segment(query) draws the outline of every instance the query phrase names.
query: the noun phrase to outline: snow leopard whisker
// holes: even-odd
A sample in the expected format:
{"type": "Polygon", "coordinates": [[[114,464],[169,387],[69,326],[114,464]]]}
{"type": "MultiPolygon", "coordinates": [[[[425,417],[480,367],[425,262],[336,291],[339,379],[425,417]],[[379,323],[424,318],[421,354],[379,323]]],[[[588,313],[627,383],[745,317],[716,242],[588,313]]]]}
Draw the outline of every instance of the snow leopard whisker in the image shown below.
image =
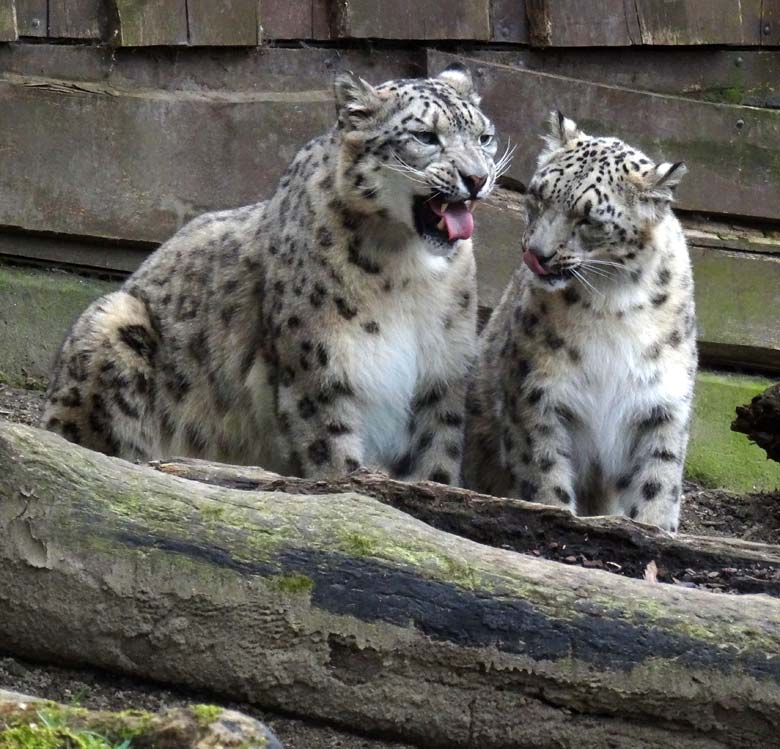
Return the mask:
{"type": "Polygon", "coordinates": [[[575,278],[581,282],[585,286],[589,288],[593,293],[597,294],[602,297],[605,295],[597,289],[594,285],[585,278],[585,276],[575,269],[571,269],[571,272],[575,278]]]}

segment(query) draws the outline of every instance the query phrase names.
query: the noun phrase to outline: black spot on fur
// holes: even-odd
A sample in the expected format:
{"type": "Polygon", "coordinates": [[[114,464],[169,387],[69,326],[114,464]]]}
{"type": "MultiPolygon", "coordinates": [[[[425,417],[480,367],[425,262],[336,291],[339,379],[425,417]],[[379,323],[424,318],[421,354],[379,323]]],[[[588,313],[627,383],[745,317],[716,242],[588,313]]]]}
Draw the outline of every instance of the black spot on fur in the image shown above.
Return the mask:
{"type": "Polygon", "coordinates": [[[424,409],[429,408],[441,401],[447,391],[447,386],[443,383],[437,383],[428,390],[415,397],[412,403],[412,411],[417,412],[424,409]]]}
{"type": "Polygon", "coordinates": [[[151,332],[144,325],[134,324],[121,327],[118,332],[120,341],[121,341],[149,363],[152,363],[157,351],[157,342],[151,332]]]}
{"type": "Polygon", "coordinates": [[[451,477],[450,473],[445,470],[441,468],[436,468],[429,474],[428,479],[435,482],[442,484],[451,484],[451,477]]]}
{"type": "Polygon", "coordinates": [[[329,434],[336,436],[341,435],[352,433],[352,429],[347,425],[342,422],[330,422],[326,428],[329,434]]]}
{"type": "Polygon", "coordinates": [[[331,455],[330,445],[328,441],[324,439],[317,439],[308,446],[307,452],[310,459],[315,465],[320,466],[329,460],[331,455]]]}
{"type": "Polygon", "coordinates": [[[370,334],[378,334],[380,330],[379,324],[374,321],[370,321],[363,324],[362,326],[365,331],[370,334]]]}
{"type": "Polygon", "coordinates": [[[329,358],[327,350],[324,344],[320,342],[317,345],[316,353],[318,362],[321,367],[326,367],[328,364],[329,358]]]}
{"type": "Polygon", "coordinates": [[[353,472],[359,469],[360,465],[359,461],[348,456],[345,460],[345,466],[348,472],[353,472]]]}
{"type": "Polygon", "coordinates": [[[67,421],[62,424],[61,433],[68,440],[77,444],[81,444],[82,437],[80,428],[75,422],[67,421]]]}
{"type": "Polygon", "coordinates": [[[334,301],[340,315],[346,320],[352,320],[357,314],[357,310],[349,305],[343,298],[337,297],[334,301]]]}
{"type": "Polygon", "coordinates": [[[447,412],[440,416],[440,420],[444,425],[454,427],[460,427],[463,423],[463,418],[460,414],[453,412],[447,412]]]}
{"type": "Polygon", "coordinates": [[[647,481],[642,485],[641,489],[643,497],[646,501],[650,501],[656,497],[661,490],[661,486],[659,482],[653,481],[647,481]]]}
{"type": "Polygon", "coordinates": [[[521,480],[518,486],[520,498],[529,501],[534,501],[538,494],[539,488],[537,484],[529,480],[521,480]]]}
{"type": "Polygon", "coordinates": [[[411,452],[407,452],[398,460],[392,465],[392,475],[398,478],[404,478],[409,476],[413,471],[416,464],[416,460],[411,452]]]}
{"type": "Polygon", "coordinates": [[[640,431],[645,432],[659,427],[671,421],[673,417],[668,408],[659,405],[652,408],[647,416],[637,422],[637,427],[640,431]]]}
{"type": "Polygon", "coordinates": [[[81,393],[77,387],[73,386],[62,396],[61,396],[59,400],[62,405],[68,407],[76,408],[80,406],[82,402],[81,393]]]}
{"type": "Polygon", "coordinates": [[[669,293],[660,293],[655,295],[651,298],[651,302],[653,306],[657,307],[661,306],[667,302],[669,298],[669,293]]]}
{"type": "Polygon", "coordinates": [[[572,498],[569,492],[564,488],[559,486],[555,486],[553,490],[555,494],[560,501],[565,504],[571,504],[572,498]]]}
{"type": "Polygon", "coordinates": [[[423,433],[420,437],[417,443],[417,449],[419,452],[423,452],[428,449],[431,445],[433,441],[434,436],[432,432],[428,431],[423,433]]]}
{"type": "Polygon", "coordinates": [[[318,410],[317,406],[307,395],[298,402],[298,411],[301,417],[305,419],[311,418],[318,410]]]}

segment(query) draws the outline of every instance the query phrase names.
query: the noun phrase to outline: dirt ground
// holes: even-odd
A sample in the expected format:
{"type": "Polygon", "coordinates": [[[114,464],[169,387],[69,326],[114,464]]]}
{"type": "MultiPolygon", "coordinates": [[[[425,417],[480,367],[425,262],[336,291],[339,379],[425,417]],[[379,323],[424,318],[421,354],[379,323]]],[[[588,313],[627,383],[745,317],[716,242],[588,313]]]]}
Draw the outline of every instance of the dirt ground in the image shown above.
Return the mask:
{"type": "MultiPolygon", "coordinates": [[[[90,670],[63,668],[37,664],[3,656],[0,642],[0,687],[97,709],[140,709],[157,710],[190,702],[214,702],[239,709],[264,721],[274,730],[287,749],[413,749],[409,744],[390,743],[364,738],[326,727],[267,713],[248,705],[220,701],[212,696],[171,689],[127,677],[119,677],[90,670]]],[[[705,488],[686,481],[681,526],[681,533],[734,537],[757,542],[780,544],[780,494],[752,494],[743,496],[705,488]]],[[[42,393],[15,389],[0,385],[0,418],[36,425],[41,411],[42,393]]]]}

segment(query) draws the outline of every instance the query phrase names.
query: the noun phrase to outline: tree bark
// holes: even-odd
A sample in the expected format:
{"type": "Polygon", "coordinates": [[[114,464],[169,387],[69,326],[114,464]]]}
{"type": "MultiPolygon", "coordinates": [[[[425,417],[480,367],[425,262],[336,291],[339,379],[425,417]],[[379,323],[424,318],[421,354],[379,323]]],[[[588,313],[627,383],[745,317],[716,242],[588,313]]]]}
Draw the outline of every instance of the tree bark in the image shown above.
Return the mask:
{"type": "Polygon", "coordinates": [[[730,596],[646,582],[485,546],[438,530],[359,492],[341,491],[315,496],[290,492],[244,491],[190,481],[81,449],[52,434],[17,425],[2,424],[0,438],[0,647],[19,656],[94,666],[171,683],[209,689],[226,696],[368,732],[396,736],[430,747],[686,747],[771,747],[780,726],[780,601],[764,595],[730,596]]]}
{"type": "Polygon", "coordinates": [[[780,462],[780,384],[776,384],[752,399],[750,404],[737,407],[737,417],[732,424],[732,430],[746,434],[751,440],[765,451],[769,459],[780,462]]]}
{"type": "Polygon", "coordinates": [[[152,464],[161,472],[213,485],[252,491],[278,491],[301,495],[314,495],[338,492],[357,492],[400,510],[436,528],[485,544],[642,579],[649,561],[656,562],[658,581],[714,586],[733,592],[764,593],[780,597],[780,547],[731,539],[682,535],[674,537],[653,526],[646,526],[619,516],[582,518],[560,508],[510,499],[503,499],[430,482],[410,484],[367,472],[356,472],[340,480],[328,482],[281,476],[261,468],[227,465],[192,459],[178,459],[152,464]]]}

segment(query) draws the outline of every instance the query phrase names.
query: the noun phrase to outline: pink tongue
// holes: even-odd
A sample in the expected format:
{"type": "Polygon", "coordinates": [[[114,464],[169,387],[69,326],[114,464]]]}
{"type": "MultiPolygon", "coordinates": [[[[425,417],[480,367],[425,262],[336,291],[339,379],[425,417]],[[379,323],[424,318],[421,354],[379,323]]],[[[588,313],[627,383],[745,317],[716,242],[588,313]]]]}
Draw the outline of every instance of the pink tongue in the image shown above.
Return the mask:
{"type": "Polygon", "coordinates": [[[523,259],[525,263],[536,275],[543,276],[548,274],[548,271],[543,268],[538,259],[534,254],[527,250],[523,253],[523,259]]]}
{"type": "Polygon", "coordinates": [[[446,211],[442,215],[445,225],[447,229],[450,241],[457,239],[468,239],[472,236],[474,228],[474,221],[473,216],[464,203],[450,203],[446,211]]]}

